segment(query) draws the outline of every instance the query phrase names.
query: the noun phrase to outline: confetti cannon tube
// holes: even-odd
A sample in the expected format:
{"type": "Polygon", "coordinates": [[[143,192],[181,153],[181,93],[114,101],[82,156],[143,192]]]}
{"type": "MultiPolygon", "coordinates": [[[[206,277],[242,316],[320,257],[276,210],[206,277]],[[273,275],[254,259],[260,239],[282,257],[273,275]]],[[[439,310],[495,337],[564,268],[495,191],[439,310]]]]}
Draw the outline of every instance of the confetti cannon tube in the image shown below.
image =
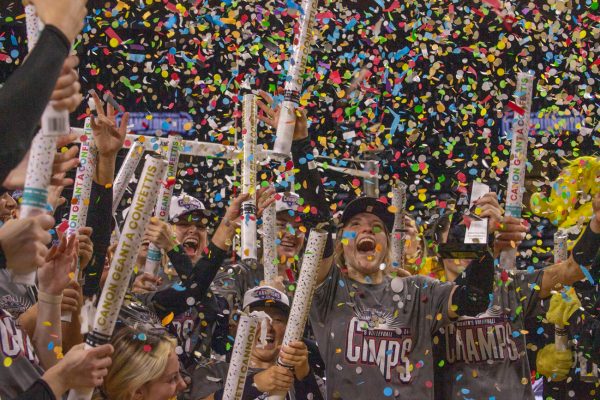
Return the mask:
{"type": "Polygon", "coordinates": [[[392,236],[392,266],[395,268],[403,268],[404,260],[405,231],[404,216],[404,212],[406,205],[406,195],[407,185],[400,181],[399,180],[397,184],[392,190],[393,195],[392,200],[392,204],[395,209],[395,217],[392,236]]]}
{"type": "MultiPolygon", "coordinates": [[[[568,256],[567,239],[568,237],[566,233],[558,229],[554,236],[554,262],[559,263],[567,260],[568,256]]],[[[567,350],[568,346],[568,337],[567,330],[563,326],[559,325],[555,325],[555,346],[557,350],[562,351],[567,350]]]]}
{"type": "Polygon", "coordinates": [[[224,387],[223,400],[241,400],[243,395],[245,383],[247,376],[250,358],[254,346],[258,325],[258,318],[247,315],[242,315],[239,322],[236,335],[232,354],[227,376],[224,387]]]}
{"type": "Polygon", "coordinates": [[[275,157],[282,159],[289,157],[291,149],[296,118],[295,109],[298,105],[303,83],[303,77],[306,66],[308,55],[311,51],[313,26],[315,21],[315,16],[317,9],[318,0],[302,0],[302,7],[303,12],[299,24],[299,30],[294,39],[293,53],[289,62],[289,68],[285,85],[284,100],[282,104],[280,114],[273,151],[275,157]]]}
{"type": "Polygon", "coordinates": [[[273,203],[264,210],[262,219],[263,221],[262,229],[263,235],[263,255],[264,277],[267,284],[275,281],[278,274],[276,240],[277,231],[276,220],[276,205],[273,203]]]}
{"type": "MultiPolygon", "coordinates": [[[[518,218],[521,217],[524,182],[526,172],[527,154],[528,136],[530,125],[530,113],[532,100],[533,84],[534,76],[526,73],[519,73],[517,79],[517,106],[522,111],[516,112],[512,127],[512,138],[507,189],[505,207],[505,215],[518,218]]],[[[500,267],[509,270],[514,270],[516,267],[516,258],[517,248],[513,248],[502,251],[500,258],[500,267]]]]}
{"type": "MultiPolygon", "coordinates": [[[[133,270],[135,258],[141,244],[142,237],[156,201],[161,182],[168,163],[163,157],[148,155],[146,160],[142,174],[135,193],[130,211],[127,217],[108,273],[108,277],[99,300],[97,310],[94,318],[93,327],[86,340],[86,347],[91,348],[108,342],[113,332],[133,270]]],[[[69,394],[68,400],[90,400],[93,393],[93,388],[86,390],[72,390],[69,394]]]]}
{"type": "MultiPolygon", "coordinates": [[[[311,229],[306,248],[302,261],[302,265],[298,282],[289,316],[287,325],[282,344],[287,346],[290,342],[301,340],[305,327],[313,297],[318,272],[319,264],[323,256],[328,233],[326,231],[317,229],[311,229]]],[[[269,400],[281,400],[285,399],[285,393],[269,396],[269,400]]],[[[280,365],[287,366],[279,361],[280,365]]]]}
{"type": "Polygon", "coordinates": [[[246,201],[242,204],[242,211],[243,219],[241,227],[241,257],[243,261],[251,265],[257,264],[256,244],[257,240],[256,223],[256,216],[257,210],[255,197],[257,156],[256,152],[257,134],[257,113],[256,96],[252,94],[248,94],[243,96],[243,119],[242,123],[243,145],[242,186],[242,193],[250,194],[250,199],[246,201]]]}
{"type": "Polygon", "coordinates": [[[117,210],[120,202],[125,192],[128,185],[131,180],[140,161],[144,153],[144,145],[138,141],[135,141],[131,147],[117,175],[113,185],[113,215],[117,210]]]}
{"type": "Polygon", "coordinates": [[[363,183],[363,191],[365,196],[372,197],[379,197],[379,163],[375,160],[369,160],[365,162],[363,172],[365,172],[363,183]]]}
{"type": "MultiPolygon", "coordinates": [[[[77,235],[80,227],[86,226],[88,211],[90,200],[94,170],[96,165],[96,150],[91,127],[91,120],[88,116],[85,120],[84,136],[81,140],[79,159],[79,166],[76,171],[73,191],[68,222],[67,235],[77,235]]],[[[71,322],[72,312],[64,312],[61,319],[66,322],[71,322]]],[[[80,274],[80,266],[78,261],[75,273],[75,279],[79,280],[80,274]]]]}
{"type": "MultiPolygon", "coordinates": [[[[49,104],[43,114],[41,123],[42,128],[32,141],[26,175],[20,214],[20,219],[35,216],[47,212],[48,190],[51,180],[53,163],[56,152],[56,145],[57,137],[67,132],[68,128],[68,111],[55,111],[49,104]]],[[[41,22],[36,15],[34,6],[28,5],[25,9],[29,52],[35,47],[39,36],[41,22]]],[[[11,277],[13,282],[31,285],[35,284],[36,271],[24,274],[13,272],[11,277]]]]}
{"type": "MultiPolygon", "coordinates": [[[[168,140],[167,150],[168,166],[163,184],[160,189],[154,211],[154,215],[164,222],[168,220],[170,204],[173,193],[173,185],[168,182],[170,178],[176,178],[177,167],[182,141],[181,136],[171,136],[168,140]]],[[[146,262],[144,267],[144,271],[153,275],[157,275],[160,267],[161,257],[161,251],[154,243],[150,243],[147,254],[146,262]]]]}

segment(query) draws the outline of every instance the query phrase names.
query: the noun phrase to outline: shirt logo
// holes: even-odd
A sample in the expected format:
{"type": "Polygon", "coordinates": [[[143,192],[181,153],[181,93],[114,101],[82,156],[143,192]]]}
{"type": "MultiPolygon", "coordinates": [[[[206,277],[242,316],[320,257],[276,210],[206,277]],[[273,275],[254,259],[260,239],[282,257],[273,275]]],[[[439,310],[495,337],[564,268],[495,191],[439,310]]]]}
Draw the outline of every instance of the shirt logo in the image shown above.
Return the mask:
{"type": "Polygon", "coordinates": [[[411,379],[409,355],[413,344],[410,328],[400,326],[399,321],[389,312],[372,309],[358,311],[348,325],[345,355],[346,359],[349,364],[372,366],[377,366],[387,382],[396,381],[408,383],[411,379]]]}
{"type": "Polygon", "coordinates": [[[444,329],[446,359],[447,363],[464,362],[471,363],[508,360],[515,361],[520,358],[520,351],[512,336],[512,330],[508,317],[492,309],[475,318],[464,318],[450,325],[444,329]]]}

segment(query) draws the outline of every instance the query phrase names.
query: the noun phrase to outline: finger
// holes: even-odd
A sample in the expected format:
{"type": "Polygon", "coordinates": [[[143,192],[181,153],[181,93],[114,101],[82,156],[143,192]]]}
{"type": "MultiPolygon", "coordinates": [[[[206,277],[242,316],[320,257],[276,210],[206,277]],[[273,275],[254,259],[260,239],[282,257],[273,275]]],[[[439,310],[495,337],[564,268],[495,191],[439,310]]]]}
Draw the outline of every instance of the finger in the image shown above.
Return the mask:
{"type": "MultiPolygon", "coordinates": [[[[96,108],[96,110],[98,117],[105,116],[102,100],[99,97],[95,91],[94,90],[91,94],[96,108]]],[[[94,120],[93,115],[92,117],[92,123],[94,120]]],[[[93,124],[92,127],[94,128],[93,124]]]]}
{"type": "Polygon", "coordinates": [[[72,298],[67,297],[63,297],[62,301],[62,305],[63,305],[66,307],[77,309],[77,308],[79,304],[77,300],[72,298]]]}
{"type": "Polygon", "coordinates": [[[114,349],[112,345],[108,344],[105,344],[100,346],[94,347],[95,348],[89,350],[90,354],[91,355],[95,358],[101,358],[109,356],[114,352],[114,349]]]}
{"type": "Polygon", "coordinates": [[[107,109],[106,113],[107,117],[111,118],[114,117],[115,113],[115,111],[113,106],[110,101],[107,101],[106,107],[107,109]]]}
{"type": "Polygon", "coordinates": [[[258,94],[259,94],[260,98],[261,96],[270,106],[273,102],[273,98],[270,94],[263,90],[259,90],[258,94]]]}
{"type": "Polygon", "coordinates": [[[64,99],[52,101],[52,106],[57,110],[67,110],[72,113],[81,103],[83,100],[83,96],[81,93],[77,93],[64,99]]]}
{"type": "Polygon", "coordinates": [[[79,59],[76,55],[72,54],[67,57],[64,62],[62,67],[61,74],[65,74],[72,70],[76,69],[78,65],[80,60],[79,59]]]}
{"type": "Polygon", "coordinates": [[[67,247],[67,242],[68,240],[67,235],[63,235],[60,239],[60,241],[58,247],[58,253],[65,253],[65,251],[67,247]]]}
{"type": "Polygon", "coordinates": [[[268,125],[268,126],[275,127],[275,125],[274,120],[263,115],[259,114],[257,116],[258,119],[268,125]]]}
{"type": "Polygon", "coordinates": [[[45,258],[45,262],[47,262],[53,259],[56,254],[57,250],[57,246],[55,245],[53,245],[50,250],[47,254],[45,258]]]}
{"type": "Polygon", "coordinates": [[[130,116],[129,112],[125,112],[122,117],[120,126],[119,127],[119,133],[121,134],[121,138],[125,136],[127,132],[127,128],[129,121],[130,116]]]}
{"type": "Polygon", "coordinates": [[[84,227],[80,227],[78,231],[82,236],[83,237],[89,238],[91,235],[93,231],[93,228],[91,227],[86,226],[84,227]]]}
{"type": "Polygon", "coordinates": [[[56,86],[51,95],[50,100],[64,100],[74,95],[80,91],[81,87],[80,83],[77,81],[77,77],[75,73],[71,73],[71,74],[60,77],[57,82],[56,86]]]}
{"type": "Polygon", "coordinates": [[[272,118],[274,113],[274,111],[271,107],[260,100],[257,99],[256,102],[257,106],[267,115],[272,118]]]}
{"type": "Polygon", "coordinates": [[[40,228],[45,231],[49,230],[53,228],[55,223],[55,219],[51,216],[47,214],[41,214],[33,218],[32,222],[38,226],[40,228]]]}
{"type": "Polygon", "coordinates": [[[78,136],[76,133],[68,133],[70,134],[58,136],[56,146],[57,148],[61,148],[77,140],[78,136]]]}

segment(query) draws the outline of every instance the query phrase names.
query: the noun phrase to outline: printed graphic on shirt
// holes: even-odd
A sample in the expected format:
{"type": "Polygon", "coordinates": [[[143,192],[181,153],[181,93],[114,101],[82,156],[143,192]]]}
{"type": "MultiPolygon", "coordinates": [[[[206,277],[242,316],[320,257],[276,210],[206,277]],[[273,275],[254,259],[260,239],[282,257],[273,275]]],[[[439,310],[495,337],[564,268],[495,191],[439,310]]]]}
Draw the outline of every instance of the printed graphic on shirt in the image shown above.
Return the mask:
{"type": "Polygon", "coordinates": [[[513,341],[512,330],[508,317],[495,306],[474,318],[464,317],[444,329],[446,361],[451,364],[461,362],[472,363],[501,361],[507,359],[511,361],[518,360],[523,351],[521,343],[513,341]]]}
{"type": "Polygon", "coordinates": [[[39,364],[39,361],[35,353],[31,342],[28,336],[20,329],[16,325],[14,318],[1,312],[0,315],[0,347],[5,357],[16,358],[20,356],[24,356],[30,361],[35,364],[39,364]]]}
{"type": "Polygon", "coordinates": [[[28,298],[20,296],[16,296],[9,294],[0,297],[0,309],[6,310],[8,312],[16,318],[17,318],[33,305],[31,301],[28,298]]]}
{"type": "Polygon", "coordinates": [[[192,316],[190,311],[175,317],[172,322],[171,322],[174,332],[179,340],[180,345],[182,346],[185,353],[191,353],[194,345],[192,335],[195,325],[194,317],[192,316]]]}
{"type": "Polygon", "coordinates": [[[348,325],[345,354],[347,362],[352,365],[377,366],[387,382],[408,383],[411,379],[409,355],[412,349],[413,341],[410,328],[401,326],[400,322],[391,312],[372,309],[358,310],[348,325]]]}

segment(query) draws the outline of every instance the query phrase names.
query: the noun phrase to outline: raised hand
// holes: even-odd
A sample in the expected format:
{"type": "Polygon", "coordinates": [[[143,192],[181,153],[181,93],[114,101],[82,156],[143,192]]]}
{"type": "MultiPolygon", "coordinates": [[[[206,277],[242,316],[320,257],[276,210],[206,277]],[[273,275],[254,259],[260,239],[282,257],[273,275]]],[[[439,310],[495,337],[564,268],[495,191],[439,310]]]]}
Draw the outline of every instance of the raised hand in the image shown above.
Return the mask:
{"type": "Polygon", "coordinates": [[[498,226],[497,230],[495,232],[495,237],[493,245],[494,247],[494,255],[498,256],[502,250],[519,247],[518,246],[523,240],[528,229],[522,221],[521,219],[509,216],[505,216],[502,222],[498,226]]]}
{"type": "Polygon", "coordinates": [[[85,269],[91,260],[93,253],[93,242],[91,241],[92,227],[81,227],[79,229],[77,238],[79,243],[78,252],[80,267],[81,271],[85,269]]]}
{"type": "Polygon", "coordinates": [[[7,221],[0,229],[0,246],[7,261],[7,268],[19,274],[26,274],[39,267],[45,262],[48,252],[46,245],[50,242],[52,238],[48,230],[53,228],[54,224],[54,218],[46,214],[40,214],[40,215],[23,219],[12,219],[7,221]]]}
{"type": "Polygon", "coordinates": [[[168,252],[178,245],[177,239],[170,225],[156,217],[152,217],[146,229],[146,233],[145,237],[148,239],[158,247],[168,252]]]}
{"type": "MultiPolygon", "coordinates": [[[[261,89],[259,93],[260,98],[257,99],[257,105],[262,112],[259,112],[258,119],[276,130],[279,121],[279,117],[281,109],[280,105],[274,108],[273,107],[274,102],[272,96],[261,89]]],[[[296,112],[296,123],[293,138],[293,140],[300,140],[308,137],[308,127],[306,110],[297,107],[296,112]]]]}
{"type": "Polygon", "coordinates": [[[71,274],[75,269],[77,261],[77,253],[78,241],[75,236],[68,238],[63,235],[58,246],[53,246],[46,257],[46,261],[38,270],[38,282],[39,290],[50,295],[61,295],[71,280],[71,274]]]}
{"type": "Polygon", "coordinates": [[[124,113],[119,126],[116,123],[116,118],[117,112],[109,102],[106,106],[106,112],[103,107],[103,103],[95,92],[92,92],[92,97],[95,104],[98,116],[96,117],[92,116],[91,123],[95,142],[99,156],[115,156],[123,146],[127,131],[127,125],[129,121],[129,112],[124,113]]]}

